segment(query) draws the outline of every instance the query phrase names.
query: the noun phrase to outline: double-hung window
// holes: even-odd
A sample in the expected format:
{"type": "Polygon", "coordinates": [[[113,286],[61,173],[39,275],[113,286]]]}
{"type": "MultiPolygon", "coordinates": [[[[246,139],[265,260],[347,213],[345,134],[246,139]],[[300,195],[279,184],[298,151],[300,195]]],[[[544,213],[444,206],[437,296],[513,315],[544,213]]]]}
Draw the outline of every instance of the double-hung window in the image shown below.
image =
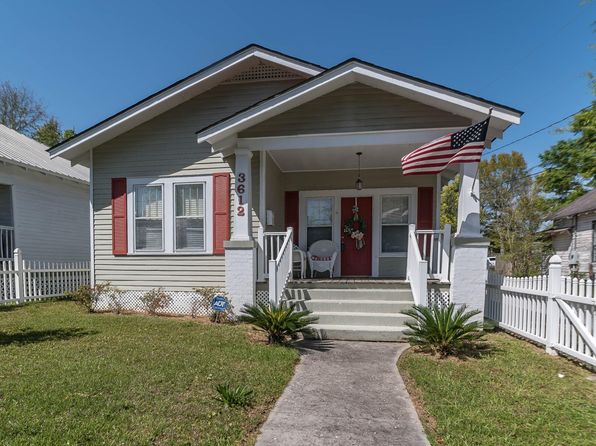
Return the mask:
{"type": "Polygon", "coordinates": [[[128,179],[128,215],[133,217],[128,219],[128,245],[129,253],[136,254],[208,254],[213,252],[212,233],[212,176],[200,177],[173,177],[158,179],[128,179]]]}
{"type": "Polygon", "coordinates": [[[315,242],[321,240],[333,240],[333,210],[334,202],[332,197],[315,197],[306,199],[307,229],[307,250],[315,242]]]}
{"type": "Polygon", "coordinates": [[[381,232],[381,252],[384,254],[403,254],[407,252],[408,238],[409,208],[409,196],[405,195],[388,195],[382,197],[381,232]]]}

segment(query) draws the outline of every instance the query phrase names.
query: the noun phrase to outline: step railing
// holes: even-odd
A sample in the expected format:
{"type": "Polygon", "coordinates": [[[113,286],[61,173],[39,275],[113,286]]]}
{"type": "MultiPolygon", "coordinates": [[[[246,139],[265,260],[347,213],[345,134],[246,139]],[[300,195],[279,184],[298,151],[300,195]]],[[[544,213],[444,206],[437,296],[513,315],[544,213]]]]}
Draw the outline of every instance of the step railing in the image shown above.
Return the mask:
{"type": "Polygon", "coordinates": [[[15,249],[14,242],[14,227],[10,226],[4,226],[0,225],[0,259],[7,259],[12,258],[14,249],[15,249]]]}
{"type": "Polygon", "coordinates": [[[415,224],[409,225],[408,238],[407,263],[407,279],[410,283],[411,289],[415,304],[421,306],[427,306],[427,285],[428,261],[423,259],[419,247],[418,237],[417,239],[415,224]]]}
{"type": "Polygon", "coordinates": [[[451,249],[451,226],[447,223],[443,229],[423,230],[416,230],[415,232],[422,260],[427,260],[427,273],[429,278],[433,279],[437,279],[443,282],[449,282],[449,273],[451,249]]]}
{"type": "Polygon", "coordinates": [[[269,270],[269,262],[276,259],[282,247],[287,231],[282,232],[265,232],[263,235],[263,244],[264,266],[264,272],[263,276],[268,278],[269,270]]]}
{"type": "MultiPolygon", "coordinates": [[[[279,303],[288,283],[292,277],[293,234],[293,228],[288,228],[284,234],[281,245],[276,245],[277,251],[275,258],[272,258],[267,262],[268,266],[267,270],[269,279],[269,302],[277,304],[279,303]]],[[[265,233],[265,240],[267,240],[267,236],[272,233],[265,233]]]]}

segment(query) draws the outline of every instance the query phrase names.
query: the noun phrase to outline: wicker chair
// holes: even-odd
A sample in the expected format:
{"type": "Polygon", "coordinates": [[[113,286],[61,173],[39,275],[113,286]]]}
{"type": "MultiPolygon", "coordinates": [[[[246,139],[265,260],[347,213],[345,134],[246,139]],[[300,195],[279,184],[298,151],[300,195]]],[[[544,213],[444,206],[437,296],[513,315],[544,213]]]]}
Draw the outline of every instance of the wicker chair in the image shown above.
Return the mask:
{"type": "Polygon", "coordinates": [[[311,278],[315,277],[313,272],[317,271],[322,272],[329,271],[330,277],[333,278],[333,270],[337,254],[337,250],[335,244],[329,240],[319,240],[311,245],[308,251],[307,256],[311,272],[311,278]]]}

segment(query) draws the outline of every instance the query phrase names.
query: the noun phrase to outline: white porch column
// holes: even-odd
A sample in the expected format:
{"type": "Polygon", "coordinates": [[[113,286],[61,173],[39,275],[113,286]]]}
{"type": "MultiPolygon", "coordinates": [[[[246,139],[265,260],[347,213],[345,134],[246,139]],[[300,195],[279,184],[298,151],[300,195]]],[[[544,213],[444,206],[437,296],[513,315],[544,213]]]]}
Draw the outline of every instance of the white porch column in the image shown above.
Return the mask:
{"type": "Polygon", "coordinates": [[[470,309],[480,310],[481,314],[476,318],[481,319],[484,314],[485,290],[487,253],[489,242],[481,234],[480,221],[479,178],[474,181],[478,167],[478,163],[462,163],[460,167],[461,182],[458,205],[458,218],[457,231],[455,235],[452,255],[450,301],[457,305],[465,305],[470,309]]]}
{"type": "Polygon", "coordinates": [[[237,315],[245,304],[254,304],[254,300],[256,284],[256,247],[252,235],[251,159],[253,155],[248,149],[235,149],[235,181],[233,215],[234,224],[230,240],[224,243],[225,251],[225,274],[226,290],[237,315]]]}

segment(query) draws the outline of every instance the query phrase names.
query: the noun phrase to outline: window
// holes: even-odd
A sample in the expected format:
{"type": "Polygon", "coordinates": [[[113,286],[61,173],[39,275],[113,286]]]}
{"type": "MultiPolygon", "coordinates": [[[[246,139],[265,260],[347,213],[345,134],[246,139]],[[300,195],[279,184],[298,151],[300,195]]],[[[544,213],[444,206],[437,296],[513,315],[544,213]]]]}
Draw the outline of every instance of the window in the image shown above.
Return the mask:
{"type": "Polygon", "coordinates": [[[134,189],[135,199],[135,249],[149,251],[163,251],[163,196],[162,185],[152,185],[150,186],[136,185],[134,189]]]}
{"type": "Polygon", "coordinates": [[[392,195],[382,197],[381,234],[381,253],[407,253],[409,213],[409,196],[392,195]]]}
{"type": "Polygon", "coordinates": [[[186,250],[205,251],[205,225],[204,184],[175,184],[175,204],[176,208],[175,212],[176,250],[186,250]]]}
{"type": "Polygon", "coordinates": [[[209,254],[213,252],[213,224],[212,220],[213,210],[213,176],[203,176],[199,177],[174,177],[154,179],[127,178],[128,194],[128,252],[132,254],[147,255],[156,254],[209,254]]]}
{"type": "Polygon", "coordinates": [[[329,197],[323,197],[319,198],[309,198],[306,200],[307,222],[307,250],[315,242],[319,240],[332,240],[333,207],[334,203],[333,198],[329,197]]]}

